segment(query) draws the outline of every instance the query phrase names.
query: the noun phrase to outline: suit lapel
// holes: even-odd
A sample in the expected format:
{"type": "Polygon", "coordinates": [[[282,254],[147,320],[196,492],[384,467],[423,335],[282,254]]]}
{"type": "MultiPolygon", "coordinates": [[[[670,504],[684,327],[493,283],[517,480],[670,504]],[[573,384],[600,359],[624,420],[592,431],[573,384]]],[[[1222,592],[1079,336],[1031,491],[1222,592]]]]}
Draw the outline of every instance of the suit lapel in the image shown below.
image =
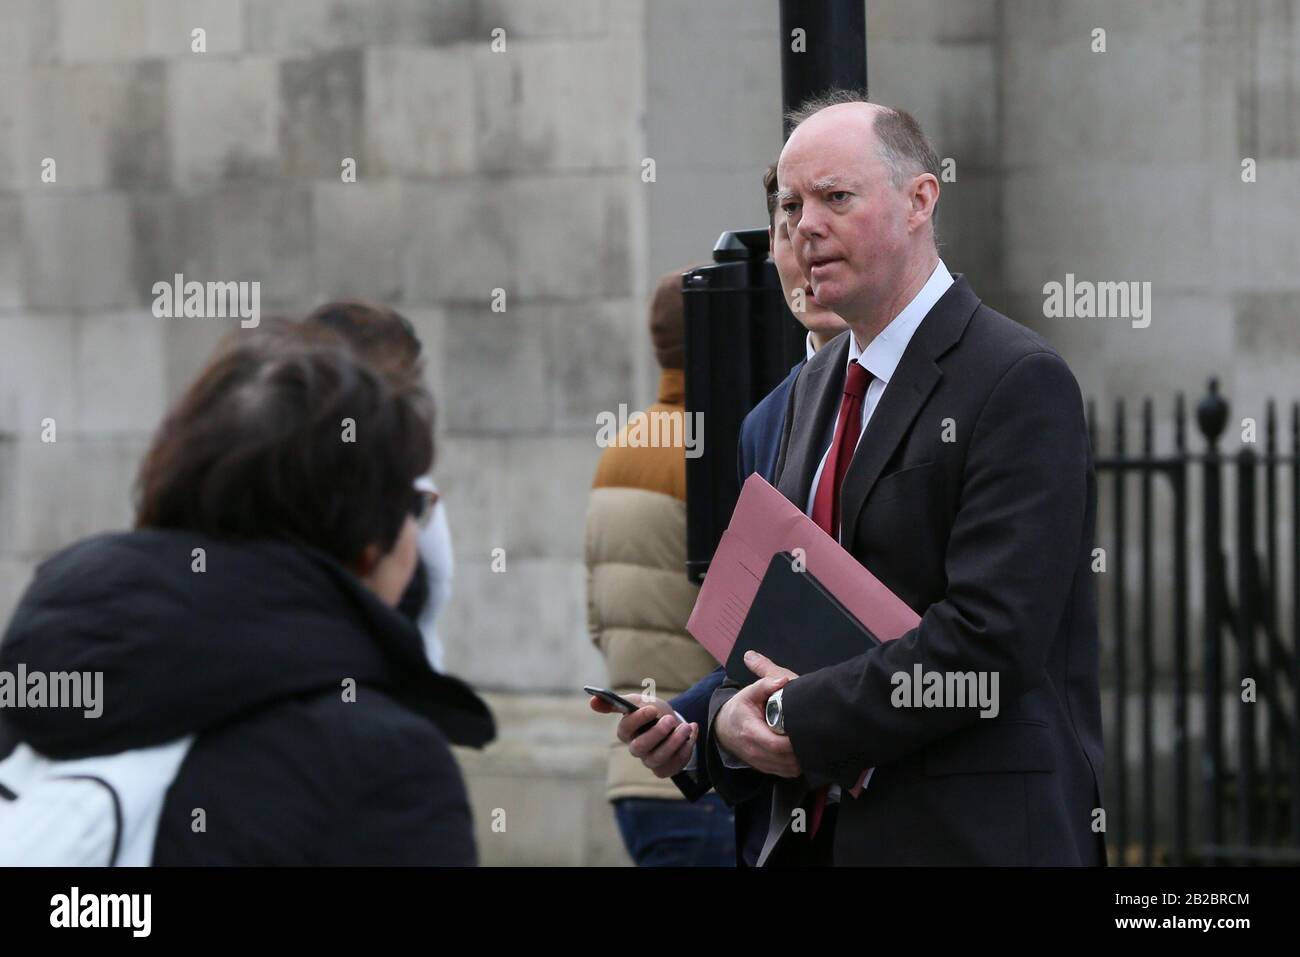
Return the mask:
{"type": "Polygon", "coordinates": [[[922,359],[914,353],[905,354],[887,387],[860,440],[845,477],[841,492],[841,535],[843,548],[852,552],[858,515],[884,467],[941,377],[940,369],[927,357],[922,359]]]}
{"type": "Polygon", "coordinates": [[[860,440],[841,489],[841,543],[846,550],[853,551],[859,514],[885,466],[904,437],[918,413],[940,381],[942,374],[936,360],[959,340],[979,301],[962,275],[956,274],[952,285],[932,308],[913,335],[860,440]]]}
{"type": "Polygon", "coordinates": [[[814,474],[824,451],[820,441],[837,412],[842,391],[850,333],[845,331],[809,361],[800,380],[796,380],[793,389],[792,421],[787,424],[789,435],[785,457],[778,471],[777,489],[802,511],[806,504],[814,474]]]}

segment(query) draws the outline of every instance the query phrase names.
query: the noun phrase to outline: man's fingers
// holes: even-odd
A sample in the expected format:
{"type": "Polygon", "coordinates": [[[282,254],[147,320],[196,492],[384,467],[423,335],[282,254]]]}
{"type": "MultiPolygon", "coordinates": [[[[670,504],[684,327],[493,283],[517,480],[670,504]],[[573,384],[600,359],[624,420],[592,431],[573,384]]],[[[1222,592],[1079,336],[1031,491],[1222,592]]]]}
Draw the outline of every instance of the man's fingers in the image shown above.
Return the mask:
{"type": "Polygon", "coordinates": [[[756,747],[750,765],[763,772],[785,778],[798,777],[802,772],[797,758],[794,753],[792,745],[786,737],[777,735],[765,727],[762,733],[761,744],[756,747]]]}
{"type": "Polygon", "coordinates": [[[793,778],[798,776],[802,773],[797,757],[794,752],[793,745],[788,737],[776,735],[772,732],[770,733],[778,739],[771,743],[771,753],[773,757],[775,766],[772,773],[785,778],[793,778]]]}
{"type": "Polygon", "coordinates": [[[779,665],[760,653],[751,650],[744,654],[744,664],[750,671],[761,678],[773,678],[784,676],[786,680],[797,676],[789,669],[779,665]]]}
{"type": "Polygon", "coordinates": [[[695,738],[694,725],[686,724],[679,724],[659,747],[655,748],[643,759],[643,763],[660,777],[667,777],[677,773],[687,764],[694,747],[695,738]]]}
{"type": "Polygon", "coordinates": [[[630,744],[641,730],[660,716],[659,712],[653,707],[646,706],[628,714],[621,719],[616,729],[616,734],[621,743],[630,744]]]}
{"type": "Polygon", "coordinates": [[[764,707],[768,698],[792,679],[788,673],[774,676],[761,678],[752,683],[740,693],[745,696],[759,707],[764,707]]]}
{"type": "Polygon", "coordinates": [[[735,715],[734,726],[723,727],[720,723],[718,732],[720,742],[736,757],[761,772],[786,778],[795,778],[802,772],[789,737],[776,734],[767,724],[761,710],[761,705],[772,691],[784,684],[787,679],[782,677],[757,681],[745,690],[759,689],[751,705],[735,715]]]}
{"type": "Polygon", "coordinates": [[[645,755],[642,759],[644,764],[653,769],[670,760],[682,742],[690,737],[690,724],[679,723],[674,726],[664,735],[660,744],[653,748],[646,751],[645,755]]]}
{"type": "Polygon", "coordinates": [[[782,673],[760,679],[760,682],[764,687],[765,692],[768,696],[788,684],[795,676],[787,670],[782,673]]]}
{"type": "Polygon", "coordinates": [[[589,699],[589,705],[593,711],[607,714],[616,711],[613,707],[603,699],[592,695],[589,699]]]}
{"type": "Polygon", "coordinates": [[[754,674],[762,678],[769,677],[778,667],[768,658],[760,653],[753,651],[747,651],[743,658],[745,666],[754,674]]]}
{"type": "Polygon", "coordinates": [[[646,731],[639,733],[633,732],[633,736],[628,743],[630,753],[635,757],[642,760],[656,748],[663,743],[679,723],[676,717],[672,715],[663,715],[646,731]]]}
{"type": "Polygon", "coordinates": [[[771,773],[784,778],[795,778],[801,774],[802,770],[798,760],[791,748],[787,752],[773,752],[773,769],[771,773]]]}
{"type": "Polygon", "coordinates": [[[694,724],[687,726],[689,730],[683,735],[671,760],[654,771],[660,777],[669,777],[680,772],[685,769],[695,751],[698,740],[698,725],[694,724]]]}

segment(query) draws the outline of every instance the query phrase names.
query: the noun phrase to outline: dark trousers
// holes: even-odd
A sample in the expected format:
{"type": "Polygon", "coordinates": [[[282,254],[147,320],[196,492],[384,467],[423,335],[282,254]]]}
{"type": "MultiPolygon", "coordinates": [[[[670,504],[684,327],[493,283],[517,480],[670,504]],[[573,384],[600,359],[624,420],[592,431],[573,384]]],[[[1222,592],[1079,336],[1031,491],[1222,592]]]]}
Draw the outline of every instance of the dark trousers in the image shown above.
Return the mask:
{"type": "Polygon", "coordinates": [[[709,794],[692,803],[682,800],[627,798],[613,802],[616,820],[626,848],[637,865],[649,867],[696,866],[735,867],[736,860],[734,812],[715,794],[709,794]]]}

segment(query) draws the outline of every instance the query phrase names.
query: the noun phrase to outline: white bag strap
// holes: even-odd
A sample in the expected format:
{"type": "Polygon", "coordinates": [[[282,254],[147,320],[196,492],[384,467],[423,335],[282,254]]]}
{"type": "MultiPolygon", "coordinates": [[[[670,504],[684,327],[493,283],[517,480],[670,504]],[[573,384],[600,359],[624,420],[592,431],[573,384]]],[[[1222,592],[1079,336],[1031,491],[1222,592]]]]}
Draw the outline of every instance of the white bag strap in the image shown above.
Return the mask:
{"type": "Polygon", "coordinates": [[[0,800],[0,865],[50,865],[73,861],[123,866],[149,866],[165,796],[195,738],[191,735],[166,744],[108,755],[54,762],[22,744],[0,766],[0,786],[16,796],[8,801],[0,800]],[[40,829],[24,825],[34,818],[54,822],[56,826],[40,829]]]}

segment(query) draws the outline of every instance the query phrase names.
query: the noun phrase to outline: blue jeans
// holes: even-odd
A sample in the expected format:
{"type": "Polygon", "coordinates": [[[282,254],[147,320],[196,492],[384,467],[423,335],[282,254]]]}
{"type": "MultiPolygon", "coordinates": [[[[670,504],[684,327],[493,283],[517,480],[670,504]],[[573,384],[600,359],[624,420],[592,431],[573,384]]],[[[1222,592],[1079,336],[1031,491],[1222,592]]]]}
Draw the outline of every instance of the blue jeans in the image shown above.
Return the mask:
{"type": "Polygon", "coordinates": [[[616,820],[626,848],[637,865],[645,867],[698,866],[734,867],[736,862],[734,812],[715,794],[710,793],[693,803],[682,800],[629,798],[613,801],[616,820]]]}

